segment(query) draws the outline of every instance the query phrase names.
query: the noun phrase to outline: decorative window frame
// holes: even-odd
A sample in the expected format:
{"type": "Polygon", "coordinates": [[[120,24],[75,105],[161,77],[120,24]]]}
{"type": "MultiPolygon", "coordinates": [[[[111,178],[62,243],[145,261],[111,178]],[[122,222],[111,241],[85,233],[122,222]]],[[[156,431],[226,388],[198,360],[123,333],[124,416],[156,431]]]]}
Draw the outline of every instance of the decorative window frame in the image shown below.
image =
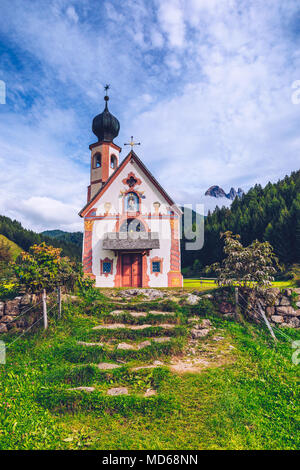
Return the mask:
{"type": "Polygon", "coordinates": [[[150,270],[151,274],[153,274],[157,277],[159,275],[163,273],[163,258],[158,257],[154,257],[150,259],[150,270]],[[160,270],[159,272],[155,271],[154,273],[153,269],[153,262],[160,262],[160,270]]]}
{"type": "Polygon", "coordinates": [[[100,274],[105,276],[106,277],[113,274],[113,259],[109,259],[107,256],[105,259],[101,259],[100,262],[100,274]],[[111,273],[103,272],[103,267],[104,263],[110,263],[111,265],[111,273]]]}
{"type": "MultiPolygon", "coordinates": [[[[126,223],[128,230],[128,225],[133,221],[137,221],[137,223],[141,224],[141,225],[143,228],[144,229],[139,231],[141,232],[135,231],[133,232],[136,233],[145,233],[148,231],[146,226],[143,221],[139,218],[135,217],[127,217],[129,218],[125,218],[120,225],[119,229],[120,233],[121,231],[122,226],[126,223]]],[[[122,230],[122,233],[131,233],[127,231],[126,231],[122,230]]]]}
{"type": "Polygon", "coordinates": [[[141,184],[141,180],[138,177],[137,178],[133,172],[130,172],[127,177],[122,180],[122,182],[125,186],[125,184],[129,186],[130,190],[134,190],[133,189],[136,185],[140,185],[141,184]],[[133,178],[136,181],[134,182],[133,183],[133,178]]]}
{"type": "Polygon", "coordinates": [[[151,230],[145,219],[139,214],[141,213],[132,213],[128,212],[130,213],[123,213],[123,215],[118,219],[114,228],[115,233],[116,232],[120,232],[120,229],[122,225],[126,220],[131,219],[138,219],[143,225],[145,229],[145,232],[150,232],[151,230]]]}

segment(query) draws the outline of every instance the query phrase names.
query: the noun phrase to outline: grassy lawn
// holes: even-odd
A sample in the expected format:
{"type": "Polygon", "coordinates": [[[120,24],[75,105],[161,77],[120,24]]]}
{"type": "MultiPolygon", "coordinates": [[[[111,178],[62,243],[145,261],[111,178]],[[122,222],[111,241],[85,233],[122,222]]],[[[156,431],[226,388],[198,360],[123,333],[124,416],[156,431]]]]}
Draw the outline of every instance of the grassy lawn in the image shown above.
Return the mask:
{"type": "MultiPolygon", "coordinates": [[[[164,357],[167,361],[170,354],[179,355],[180,339],[175,333],[171,347],[148,347],[147,354],[125,351],[123,359],[128,361],[121,370],[100,372],[94,365],[95,361],[116,359],[113,352],[92,349],[80,354],[75,339],[101,341],[105,335],[97,338],[95,331],[91,337],[91,327],[104,318],[110,310],[109,305],[95,308],[80,306],[64,308],[64,319],[57,321],[50,317],[50,330],[28,334],[7,349],[7,365],[0,365],[0,449],[299,449],[299,414],[297,408],[297,378],[300,368],[292,363],[293,350],[289,341],[279,336],[279,344],[275,347],[267,332],[260,327],[221,319],[207,312],[197,312],[211,319],[215,329],[213,335],[199,340],[198,347],[208,360],[213,359],[215,365],[205,368],[198,374],[175,374],[163,367],[130,373],[127,365],[134,365],[164,357]],[[105,401],[101,392],[110,386],[125,386],[133,390],[133,395],[116,397],[111,401],[105,401]],[[68,393],[67,387],[96,384],[100,390],[94,400],[84,392],[68,393]],[[147,406],[140,397],[140,391],[154,384],[159,391],[159,396],[148,398],[147,406]],[[229,355],[226,361],[222,359],[226,350],[229,355]]],[[[177,307],[176,314],[184,330],[188,315],[197,314],[196,307],[177,307]]],[[[300,337],[297,331],[288,329],[284,332],[294,340],[300,337]]],[[[1,336],[7,344],[13,341],[13,335],[1,336]]],[[[138,333],[128,341],[139,340],[138,333]]],[[[124,339],[125,332],[117,332],[124,339]]],[[[158,328],[154,329],[155,334],[159,334],[158,328]]]]}
{"type": "MultiPolygon", "coordinates": [[[[217,286],[216,282],[213,280],[188,279],[184,279],[184,288],[194,288],[200,291],[203,290],[215,289],[217,286]]],[[[277,287],[281,289],[285,288],[294,287],[295,287],[293,281],[276,281],[272,283],[272,287],[277,287]]]]}
{"type": "Polygon", "coordinates": [[[190,288],[194,288],[200,291],[203,290],[203,291],[217,288],[217,284],[214,280],[210,280],[190,279],[184,279],[183,283],[183,287],[188,289],[190,288]]]}

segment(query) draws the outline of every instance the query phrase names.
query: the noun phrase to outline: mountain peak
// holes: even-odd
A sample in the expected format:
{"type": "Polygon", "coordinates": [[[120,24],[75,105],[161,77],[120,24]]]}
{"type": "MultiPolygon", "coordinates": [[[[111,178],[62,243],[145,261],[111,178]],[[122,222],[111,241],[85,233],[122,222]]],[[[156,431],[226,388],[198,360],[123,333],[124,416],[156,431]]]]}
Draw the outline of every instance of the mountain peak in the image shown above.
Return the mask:
{"type": "Polygon", "coordinates": [[[217,198],[226,198],[232,200],[233,200],[237,197],[241,198],[244,193],[244,191],[240,188],[236,191],[232,186],[228,194],[226,194],[224,190],[220,186],[216,185],[212,185],[205,193],[205,195],[217,198]]]}
{"type": "Polygon", "coordinates": [[[205,196],[206,195],[217,198],[222,198],[227,197],[226,194],[222,188],[217,185],[213,185],[205,192],[205,196]]]}

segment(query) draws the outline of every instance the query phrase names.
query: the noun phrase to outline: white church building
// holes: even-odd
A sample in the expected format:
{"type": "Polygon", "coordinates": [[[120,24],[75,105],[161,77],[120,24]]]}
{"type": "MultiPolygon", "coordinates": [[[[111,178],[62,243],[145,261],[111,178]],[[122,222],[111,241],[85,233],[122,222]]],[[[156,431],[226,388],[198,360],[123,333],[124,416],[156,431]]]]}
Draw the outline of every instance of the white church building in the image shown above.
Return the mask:
{"type": "Polygon", "coordinates": [[[119,163],[121,148],[112,141],[119,135],[120,123],[108,110],[109,97],[105,96],[105,110],[94,118],[92,129],[99,141],[90,145],[91,157],[90,186],[88,186],[87,203],[79,214],[84,220],[83,265],[85,275],[95,279],[96,287],[182,287],[180,251],[180,225],[181,211],[160,185],[133,150],[134,143],[131,138],[131,152],[119,163]]]}

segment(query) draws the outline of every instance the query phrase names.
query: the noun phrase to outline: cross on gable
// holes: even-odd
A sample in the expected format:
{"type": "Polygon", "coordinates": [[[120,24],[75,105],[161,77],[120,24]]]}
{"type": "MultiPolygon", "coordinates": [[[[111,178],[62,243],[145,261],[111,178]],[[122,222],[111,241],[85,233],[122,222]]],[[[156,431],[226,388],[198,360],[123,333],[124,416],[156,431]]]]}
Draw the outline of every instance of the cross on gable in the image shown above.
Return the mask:
{"type": "Polygon", "coordinates": [[[124,143],[124,146],[126,146],[130,145],[131,146],[131,150],[134,146],[141,145],[141,143],[139,142],[134,142],[133,140],[133,136],[131,136],[131,140],[130,143],[124,143]]]}

